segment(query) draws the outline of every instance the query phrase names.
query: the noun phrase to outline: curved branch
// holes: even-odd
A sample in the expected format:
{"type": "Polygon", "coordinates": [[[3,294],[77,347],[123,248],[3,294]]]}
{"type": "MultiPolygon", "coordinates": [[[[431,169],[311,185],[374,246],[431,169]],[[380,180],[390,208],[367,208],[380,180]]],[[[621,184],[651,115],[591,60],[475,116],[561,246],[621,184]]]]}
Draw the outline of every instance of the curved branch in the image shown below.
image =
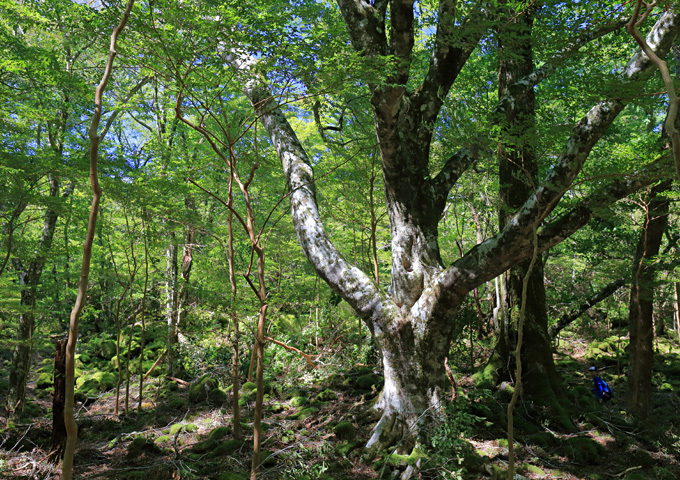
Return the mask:
{"type": "Polygon", "coordinates": [[[319,275],[363,318],[368,321],[386,307],[386,298],[367,274],[345,260],[329,239],[320,216],[316,199],[313,172],[310,162],[305,151],[263,78],[251,72],[256,60],[241,54],[230,54],[227,60],[248,79],[244,83],[244,89],[278,154],[289,187],[292,218],[300,244],[307,257],[319,275]]]}
{"type": "Polygon", "coordinates": [[[73,472],[73,460],[77,439],[77,425],[74,418],[74,397],[75,349],[78,336],[79,318],[86,300],[92,248],[102,191],[98,181],[97,170],[98,153],[100,142],[102,138],[97,132],[102,114],[102,96],[112,72],[113,62],[116,55],[116,42],[127,22],[135,0],[129,0],[120,22],[114,29],[111,36],[109,53],[105,69],[100,83],[95,89],[95,110],[89,131],[90,145],[90,178],[93,195],[85,241],[83,248],[83,258],[77,296],[75,303],[70,316],[69,336],[66,351],[66,359],[64,421],[67,435],[62,466],[62,480],[71,480],[73,472]]]}

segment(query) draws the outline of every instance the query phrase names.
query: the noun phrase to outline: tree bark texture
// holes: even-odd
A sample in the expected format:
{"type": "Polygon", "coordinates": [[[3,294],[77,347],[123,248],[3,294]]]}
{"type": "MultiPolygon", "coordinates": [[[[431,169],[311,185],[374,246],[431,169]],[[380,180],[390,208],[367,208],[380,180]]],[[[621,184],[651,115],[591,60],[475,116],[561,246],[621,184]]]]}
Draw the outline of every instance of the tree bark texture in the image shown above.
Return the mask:
{"type": "Polygon", "coordinates": [[[166,375],[176,378],[178,371],[177,361],[178,353],[178,278],[178,248],[174,232],[171,232],[169,237],[170,241],[166,249],[166,313],[168,352],[167,357],[166,375]]]}
{"type": "MultiPolygon", "coordinates": [[[[534,229],[538,226],[538,253],[542,253],[582,227],[601,208],[646,185],[673,168],[667,155],[650,167],[651,176],[620,177],[605,185],[556,219],[546,220],[580,171],[591,150],[626,104],[620,99],[602,99],[575,126],[545,180],[537,184],[511,214],[499,233],[471,249],[449,266],[444,266],[439,252],[438,225],[445,208],[449,190],[480,154],[481,148],[464,148],[451,154],[437,174],[431,174],[429,160],[434,124],[446,97],[465,62],[490,25],[495,13],[478,6],[461,19],[452,0],[439,1],[438,21],[429,68],[418,88],[407,88],[414,37],[413,2],[337,0],[353,47],[364,56],[378,58],[391,54],[395,64],[380,84],[370,85],[372,109],[381,156],[387,209],[390,221],[392,264],[391,285],[383,291],[372,278],[342,257],[325,232],[317,204],[312,164],[263,76],[252,69],[257,60],[245,53],[230,51],[224,56],[242,76],[242,85],[279,156],[290,192],[291,212],[299,242],[317,273],[354,309],[372,331],[384,363],[385,385],[375,407],[383,413],[367,445],[376,449],[395,444],[403,451],[416,444],[429,414],[437,412],[445,383],[444,360],[455,331],[455,315],[467,293],[530,257],[534,229]],[[386,23],[388,4],[390,21],[386,23]]],[[[665,55],[680,30],[680,12],[667,12],[662,15],[648,38],[659,55],[665,55]]],[[[497,111],[516,102],[552,70],[545,65],[516,82],[499,104],[497,111]]],[[[628,84],[646,79],[654,66],[638,51],[623,70],[619,83],[628,84]]],[[[547,337],[546,326],[534,332],[543,342],[547,337]]],[[[549,360],[537,359],[535,364],[549,364],[549,360]]],[[[565,60],[560,52],[554,63],[565,60]]]]}
{"type": "Polygon", "coordinates": [[[655,270],[654,258],[658,253],[668,220],[669,200],[656,195],[669,187],[671,183],[665,183],[651,191],[651,198],[646,206],[643,224],[634,260],[631,287],[629,314],[630,342],[628,372],[628,403],[630,412],[638,419],[644,419],[651,413],[653,388],[652,384],[654,327],[653,322],[653,309],[655,270]]]}
{"type": "Polygon", "coordinates": [[[60,339],[55,342],[54,374],[53,383],[54,387],[53,400],[53,410],[52,414],[53,418],[52,429],[52,449],[50,453],[50,462],[57,463],[61,460],[67,436],[64,420],[65,392],[66,351],[67,339],[60,339]]]}
{"type": "Polygon", "coordinates": [[[62,480],[71,480],[73,474],[74,456],[77,439],[78,429],[75,420],[74,402],[75,372],[75,351],[78,337],[79,319],[86,300],[92,250],[102,194],[97,171],[99,146],[102,139],[98,132],[102,111],[102,97],[112,71],[113,63],[116,53],[116,43],[119,35],[125,26],[134,4],[134,0],[129,0],[119,23],[114,29],[111,36],[108,59],[101,81],[95,90],[95,108],[88,135],[90,141],[89,158],[89,172],[91,188],[93,193],[85,239],[83,245],[82,263],[76,300],[70,316],[68,341],[66,350],[65,375],[65,396],[64,419],[67,435],[62,466],[62,480]]]}

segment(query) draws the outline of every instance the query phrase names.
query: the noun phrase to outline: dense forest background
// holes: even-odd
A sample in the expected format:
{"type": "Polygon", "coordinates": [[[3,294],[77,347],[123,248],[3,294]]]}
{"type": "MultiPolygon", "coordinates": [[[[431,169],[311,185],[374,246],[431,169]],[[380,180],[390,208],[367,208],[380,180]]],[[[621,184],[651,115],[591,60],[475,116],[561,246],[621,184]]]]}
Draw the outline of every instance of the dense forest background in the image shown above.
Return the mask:
{"type": "Polygon", "coordinates": [[[680,294],[676,170],[674,166],[674,85],[680,66],[678,5],[585,1],[202,1],[142,1],[0,0],[0,471],[1,478],[283,478],[575,478],[671,479],[680,477],[680,294]],[[89,168],[94,157],[103,194],[94,228],[86,301],[73,322],[92,195],[89,168]],[[63,411],[79,424],[74,471],[61,473],[67,435],[63,411]],[[108,58],[114,61],[97,126],[94,94],[108,58]],[[614,389],[613,399],[599,398],[591,392],[595,372],[614,389]],[[73,390],[66,379],[68,330],[75,344],[73,390]],[[668,76],[641,51],[641,43],[667,62],[668,76]],[[131,11],[110,57],[111,33],[131,11]],[[101,141],[93,158],[91,128],[101,141]]]}

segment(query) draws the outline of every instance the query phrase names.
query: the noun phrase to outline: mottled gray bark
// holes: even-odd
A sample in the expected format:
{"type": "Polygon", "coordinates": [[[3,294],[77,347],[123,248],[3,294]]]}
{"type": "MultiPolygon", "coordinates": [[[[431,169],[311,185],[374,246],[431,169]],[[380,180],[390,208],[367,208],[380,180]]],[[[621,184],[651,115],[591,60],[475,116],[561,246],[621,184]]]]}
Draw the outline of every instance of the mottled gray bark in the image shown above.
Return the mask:
{"type": "MultiPolygon", "coordinates": [[[[415,444],[428,415],[437,411],[444,386],[444,360],[454,333],[456,311],[468,292],[530,257],[532,232],[539,225],[539,252],[550,248],[584,225],[597,210],[653,180],[643,178],[623,179],[610,183],[552,223],[542,224],[574,181],[591,150],[624,107],[623,100],[605,99],[598,103],[575,126],[562,154],[554,163],[554,167],[497,235],[475,247],[447,268],[443,266],[439,252],[438,227],[450,189],[479,155],[476,148],[453,153],[436,175],[430,173],[429,157],[434,125],[443,102],[457,76],[493,17],[480,6],[454,25],[455,1],[444,0],[439,3],[439,22],[428,70],[420,86],[411,92],[407,87],[414,36],[413,2],[401,1],[367,3],[359,0],[338,0],[354,48],[365,56],[394,55],[395,67],[380,85],[371,85],[371,101],[382,162],[387,208],[391,226],[392,276],[388,291],[381,290],[372,278],[345,260],[327,237],[318,209],[311,163],[263,78],[249,71],[256,61],[247,55],[233,52],[225,56],[243,76],[243,87],[278,154],[288,183],[292,217],[301,246],[317,273],[346,301],[368,325],[382,354],[385,371],[385,386],[375,406],[383,413],[367,445],[376,449],[395,443],[404,451],[415,444]],[[388,2],[390,6],[390,23],[385,22],[388,2]]],[[[663,56],[680,30],[680,13],[665,13],[649,35],[655,49],[663,56]]],[[[621,84],[645,80],[652,67],[646,58],[637,53],[622,73],[621,84]]]]}

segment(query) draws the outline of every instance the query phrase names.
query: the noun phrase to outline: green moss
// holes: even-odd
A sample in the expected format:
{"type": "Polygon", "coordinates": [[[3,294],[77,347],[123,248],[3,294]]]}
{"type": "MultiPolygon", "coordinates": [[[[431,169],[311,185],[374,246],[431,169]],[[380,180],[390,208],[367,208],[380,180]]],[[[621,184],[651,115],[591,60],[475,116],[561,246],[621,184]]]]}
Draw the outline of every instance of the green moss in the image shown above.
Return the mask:
{"type": "Polygon", "coordinates": [[[674,480],[677,478],[676,476],[670,469],[662,467],[658,467],[653,470],[654,474],[654,478],[657,480],[674,480]]]}
{"type": "Polygon", "coordinates": [[[22,415],[26,417],[32,417],[30,418],[36,417],[41,415],[42,413],[40,406],[30,401],[26,401],[24,405],[22,415]]]}
{"type": "Polygon", "coordinates": [[[94,373],[92,377],[98,382],[98,388],[100,392],[106,391],[112,389],[116,385],[117,381],[117,376],[110,372],[103,372],[99,371],[94,373]]]}
{"type": "Polygon", "coordinates": [[[338,439],[345,440],[351,440],[355,438],[356,433],[354,425],[348,421],[344,421],[337,424],[333,429],[334,433],[338,439]]]}
{"type": "Polygon", "coordinates": [[[290,416],[289,418],[295,420],[304,420],[316,414],[319,410],[318,408],[314,407],[308,407],[290,416]]]}
{"type": "Polygon", "coordinates": [[[208,374],[201,377],[190,386],[189,391],[189,400],[193,403],[199,403],[207,400],[209,393],[219,386],[217,379],[208,374]]]}
{"type": "Polygon", "coordinates": [[[362,443],[359,441],[344,441],[336,444],[335,448],[335,452],[338,456],[343,457],[348,457],[350,453],[358,448],[360,448],[362,443]]]}
{"type": "Polygon", "coordinates": [[[100,342],[97,353],[101,358],[105,359],[109,359],[116,355],[116,341],[109,339],[107,339],[100,342]]]}
{"type": "Polygon", "coordinates": [[[529,443],[546,449],[554,445],[555,445],[556,441],[555,437],[551,433],[547,432],[542,432],[529,436],[529,443]]]}
{"type": "Polygon", "coordinates": [[[523,464],[523,468],[529,473],[536,475],[540,478],[543,478],[545,475],[545,471],[538,467],[534,465],[528,464],[523,464]]]}
{"type": "Polygon", "coordinates": [[[605,451],[604,447],[592,439],[584,437],[573,437],[565,440],[560,447],[560,451],[574,461],[581,463],[590,464],[597,463],[605,451]]]}
{"type": "Polygon", "coordinates": [[[40,389],[44,389],[53,386],[53,374],[50,372],[44,372],[39,374],[38,378],[36,380],[36,388],[40,389]]]}
{"type": "Polygon", "coordinates": [[[233,472],[226,472],[221,474],[215,479],[218,480],[247,480],[246,476],[233,472]]]}
{"type": "Polygon", "coordinates": [[[627,474],[626,474],[623,480],[648,480],[647,476],[641,473],[637,472],[631,472],[627,474]]]}
{"type": "Polygon", "coordinates": [[[167,406],[173,409],[177,410],[182,409],[186,406],[186,402],[185,401],[182,397],[178,396],[173,396],[167,399],[167,406]]]}
{"type": "Polygon", "coordinates": [[[244,393],[250,393],[257,390],[257,385],[253,382],[245,382],[241,387],[241,392],[244,393]]]}
{"type": "Polygon", "coordinates": [[[333,390],[327,389],[318,394],[315,399],[322,402],[325,402],[337,400],[337,395],[333,390]]]}
{"type": "Polygon", "coordinates": [[[231,455],[240,449],[244,445],[242,441],[236,440],[228,440],[221,443],[208,455],[208,458],[213,458],[221,456],[226,456],[231,455]]]}
{"type": "Polygon", "coordinates": [[[226,426],[221,426],[214,429],[208,433],[208,438],[216,441],[221,440],[232,432],[231,428],[226,426]]]}
{"type": "Polygon", "coordinates": [[[358,377],[355,382],[355,387],[360,390],[367,391],[371,391],[374,387],[377,389],[381,387],[383,382],[382,378],[377,375],[373,373],[368,374],[364,375],[358,377]]]}
{"type": "Polygon", "coordinates": [[[215,388],[208,393],[207,399],[210,404],[214,406],[219,406],[226,402],[228,398],[227,394],[219,388],[215,388]]]}
{"type": "Polygon", "coordinates": [[[175,435],[184,431],[185,431],[185,425],[181,423],[177,423],[177,424],[172,425],[169,432],[171,436],[175,436],[175,435]]]}
{"type": "Polygon", "coordinates": [[[171,441],[171,437],[168,435],[163,435],[157,438],[153,441],[157,444],[169,443],[171,441]]]}
{"type": "Polygon", "coordinates": [[[289,405],[292,407],[299,407],[307,403],[308,399],[306,396],[295,396],[289,401],[289,405]]]}
{"type": "Polygon", "coordinates": [[[414,466],[419,460],[423,458],[427,458],[427,455],[418,448],[414,448],[410,454],[406,455],[402,455],[394,453],[388,456],[388,460],[389,464],[393,466],[414,466]]]}
{"type": "Polygon", "coordinates": [[[199,454],[203,454],[214,451],[218,447],[219,443],[215,440],[211,439],[206,440],[202,441],[195,444],[190,449],[192,453],[199,454]]]}
{"type": "Polygon", "coordinates": [[[500,358],[498,355],[493,355],[482,370],[476,373],[472,377],[472,379],[479,388],[492,388],[496,385],[498,376],[497,372],[502,366],[500,358]]]}
{"type": "Polygon", "coordinates": [[[135,437],[132,441],[127,448],[127,455],[131,458],[135,458],[145,454],[149,455],[153,455],[162,453],[162,449],[157,445],[155,443],[144,437],[135,437]]]}
{"type": "Polygon", "coordinates": [[[643,468],[647,468],[651,467],[655,464],[655,460],[648,451],[641,449],[635,449],[634,451],[630,452],[629,457],[633,464],[642,466],[643,468]]]}
{"type": "Polygon", "coordinates": [[[274,402],[266,407],[266,410],[273,413],[280,413],[286,410],[286,406],[283,404],[279,402],[274,402]]]}

